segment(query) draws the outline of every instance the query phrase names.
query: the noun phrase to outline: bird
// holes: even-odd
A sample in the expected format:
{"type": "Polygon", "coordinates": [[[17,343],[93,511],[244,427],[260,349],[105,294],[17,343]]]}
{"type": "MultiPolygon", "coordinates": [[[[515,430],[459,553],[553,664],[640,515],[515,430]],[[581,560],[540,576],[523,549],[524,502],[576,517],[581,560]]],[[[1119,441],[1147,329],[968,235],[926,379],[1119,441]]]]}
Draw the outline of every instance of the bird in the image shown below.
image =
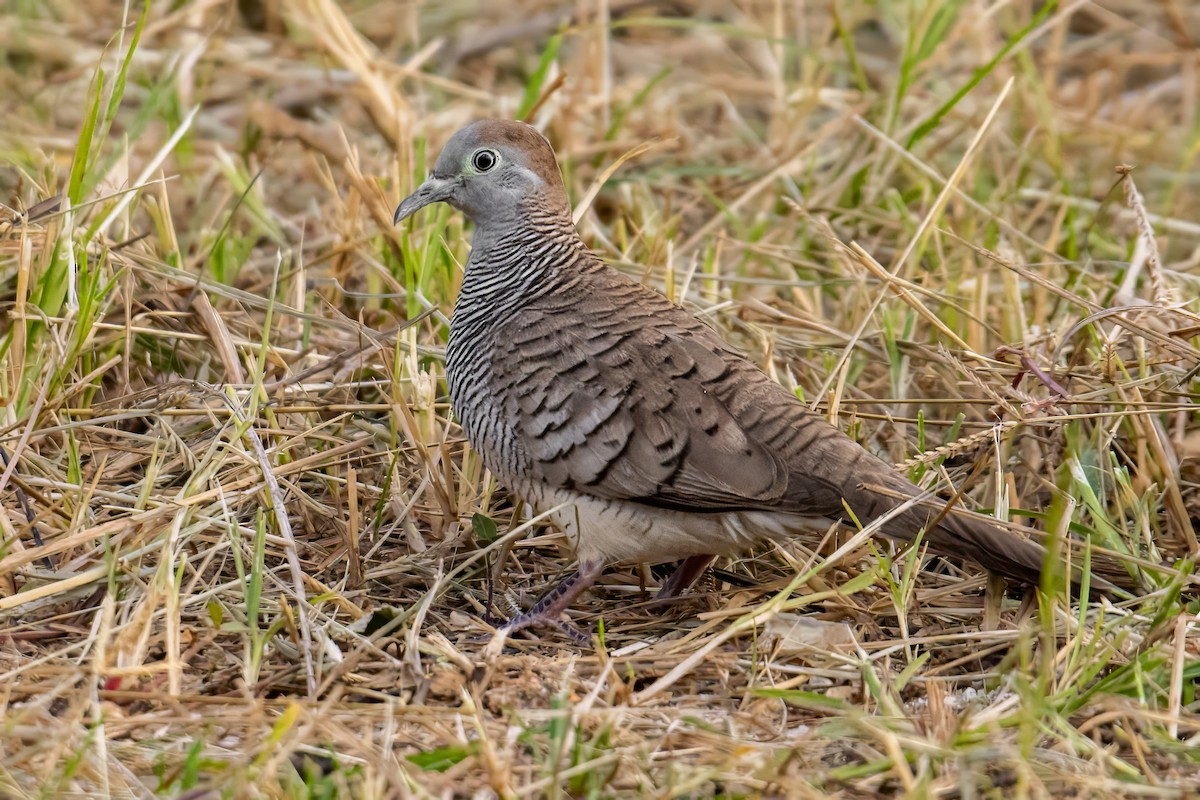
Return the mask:
{"type": "Polygon", "coordinates": [[[948,513],[942,504],[900,504],[929,495],[799,400],[688,310],[604,262],[581,240],[553,147],[537,129],[519,120],[483,119],[463,127],[448,140],[427,179],[395,210],[395,225],[432,203],[448,203],[474,223],[473,242],[449,325],[444,364],[452,410],[470,444],[496,479],[537,508],[551,509],[574,549],[576,568],[527,611],[508,620],[508,633],[541,622],[552,624],[611,565],[681,562],[659,591],[660,598],[676,597],[692,585],[716,558],[742,553],[761,540],[785,537],[836,521],[867,523],[888,514],[882,533],[904,543],[919,537],[936,554],[968,559],[1005,578],[1036,586],[1048,555],[1041,544],[972,516],[948,513]]]}

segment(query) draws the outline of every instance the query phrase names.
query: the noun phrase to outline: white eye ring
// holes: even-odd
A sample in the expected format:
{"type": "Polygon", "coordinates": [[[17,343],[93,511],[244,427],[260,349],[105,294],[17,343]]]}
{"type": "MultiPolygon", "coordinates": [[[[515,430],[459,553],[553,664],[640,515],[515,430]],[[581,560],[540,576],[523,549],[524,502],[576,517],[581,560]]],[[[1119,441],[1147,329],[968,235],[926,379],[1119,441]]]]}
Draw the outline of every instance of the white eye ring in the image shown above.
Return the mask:
{"type": "Polygon", "coordinates": [[[472,156],[471,161],[473,168],[479,172],[486,172],[491,170],[499,163],[500,159],[499,153],[488,148],[484,148],[476,151],[472,156]]]}

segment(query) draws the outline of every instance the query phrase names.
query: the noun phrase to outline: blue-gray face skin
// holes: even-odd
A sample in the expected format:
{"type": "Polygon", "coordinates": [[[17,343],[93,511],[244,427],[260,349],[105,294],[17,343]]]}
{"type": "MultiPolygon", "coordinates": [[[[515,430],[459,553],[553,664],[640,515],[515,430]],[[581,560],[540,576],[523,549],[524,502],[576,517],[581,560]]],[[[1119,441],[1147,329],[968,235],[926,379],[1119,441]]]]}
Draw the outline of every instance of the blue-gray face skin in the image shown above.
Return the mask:
{"type": "Polygon", "coordinates": [[[411,195],[403,200],[396,210],[394,220],[397,224],[428,204],[446,202],[465,213],[480,229],[517,224],[534,210],[570,216],[570,208],[553,151],[548,141],[532,127],[524,123],[510,120],[480,120],[459,130],[444,147],[429,178],[411,195]]]}

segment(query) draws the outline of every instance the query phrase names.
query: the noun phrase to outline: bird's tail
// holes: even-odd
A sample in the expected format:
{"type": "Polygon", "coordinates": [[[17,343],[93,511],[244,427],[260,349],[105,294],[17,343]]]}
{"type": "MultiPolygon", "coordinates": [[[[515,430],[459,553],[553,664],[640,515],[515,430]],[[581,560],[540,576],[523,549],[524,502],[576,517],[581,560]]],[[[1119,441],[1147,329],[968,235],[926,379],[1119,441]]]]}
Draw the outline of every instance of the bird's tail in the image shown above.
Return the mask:
{"type": "MultiPolygon", "coordinates": [[[[1038,586],[1045,569],[1055,567],[1043,545],[1015,531],[998,525],[976,515],[952,508],[946,509],[947,501],[933,497],[899,514],[884,527],[884,533],[901,540],[911,541],[924,529],[923,540],[933,552],[944,556],[966,558],[1001,576],[1027,585],[1038,586]]],[[[922,490],[892,472],[882,487],[860,486],[861,497],[871,518],[890,511],[909,497],[918,496],[922,490]]],[[[1110,596],[1137,589],[1128,573],[1115,560],[1104,558],[1102,554],[1092,554],[1088,594],[1110,596]]],[[[1067,577],[1076,596],[1082,592],[1083,576],[1076,563],[1067,577]]],[[[1068,567],[1064,562],[1060,569],[1065,573],[1068,567]]]]}

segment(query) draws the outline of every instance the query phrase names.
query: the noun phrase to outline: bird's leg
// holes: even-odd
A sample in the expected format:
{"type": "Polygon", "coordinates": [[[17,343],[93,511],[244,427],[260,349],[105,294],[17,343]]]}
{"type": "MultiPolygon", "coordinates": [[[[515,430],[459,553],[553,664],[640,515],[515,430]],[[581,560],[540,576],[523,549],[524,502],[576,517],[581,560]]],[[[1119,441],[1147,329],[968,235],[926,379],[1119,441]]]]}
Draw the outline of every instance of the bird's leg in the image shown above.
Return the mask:
{"type": "Polygon", "coordinates": [[[692,586],[696,581],[712,563],[716,559],[716,555],[707,554],[688,557],[675,569],[661,587],[656,596],[656,601],[663,601],[673,599],[692,586]]]}
{"type": "Polygon", "coordinates": [[[485,623],[494,627],[498,627],[503,624],[503,620],[499,615],[495,613],[494,590],[495,580],[493,576],[489,576],[487,583],[487,589],[485,605],[485,609],[482,618],[485,623]]]}
{"type": "Polygon", "coordinates": [[[604,566],[603,562],[591,561],[580,563],[575,571],[556,585],[527,611],[512,618],[501,630],[507,635],[541,622],[547,622],[561,628],[577,641],[588,642],[588,637],[568,625],[561,625],[557,617],[570,606],[576,598],[591,586],[602,573],[604,566]]]}

